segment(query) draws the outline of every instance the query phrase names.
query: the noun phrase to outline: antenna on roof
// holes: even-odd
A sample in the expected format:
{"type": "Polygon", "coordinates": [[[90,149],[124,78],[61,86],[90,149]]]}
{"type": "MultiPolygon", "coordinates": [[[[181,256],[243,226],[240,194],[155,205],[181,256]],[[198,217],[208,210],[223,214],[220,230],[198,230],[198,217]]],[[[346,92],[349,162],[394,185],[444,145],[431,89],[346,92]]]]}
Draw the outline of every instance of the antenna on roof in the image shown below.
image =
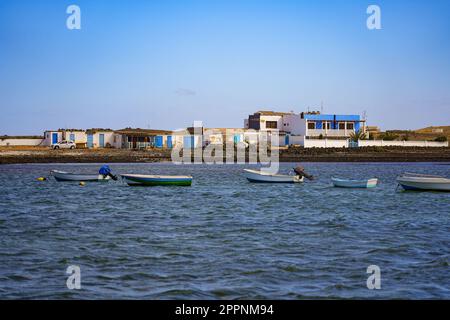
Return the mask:
{"type": "Polygon", "coordinates": [[[364,110],[362,116],[363,120],[367,120],[367,114],[366,110],[364,110]]]}
{"type": "Polygon", "coordinates": [[[321,102],[321,114],[323,114],[323,99],[321,102]]]}

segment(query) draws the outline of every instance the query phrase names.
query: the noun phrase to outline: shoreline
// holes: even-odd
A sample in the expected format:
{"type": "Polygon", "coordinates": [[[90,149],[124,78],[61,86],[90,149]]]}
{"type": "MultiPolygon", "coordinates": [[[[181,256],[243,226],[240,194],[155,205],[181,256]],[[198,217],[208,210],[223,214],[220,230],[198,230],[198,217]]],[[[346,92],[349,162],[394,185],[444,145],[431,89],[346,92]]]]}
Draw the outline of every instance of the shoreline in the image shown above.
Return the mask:
{"type": "MultiPolygon", "coordinates": [[[[167,162],[171,162],[171,151],[158,149],[146,150],[108,149],[86,149],[64,150],[53,150],[46,148],[0,148],[0,164],[51,163],[144,163],[167,162]]],[[[347,149],[339,148],[321,149],[315,148],[291,148],[280,151],[279,162],[450,162],[450,148],[422,148],[382,147],[372,147],[370,148],[345,148],[347,149]]]]}

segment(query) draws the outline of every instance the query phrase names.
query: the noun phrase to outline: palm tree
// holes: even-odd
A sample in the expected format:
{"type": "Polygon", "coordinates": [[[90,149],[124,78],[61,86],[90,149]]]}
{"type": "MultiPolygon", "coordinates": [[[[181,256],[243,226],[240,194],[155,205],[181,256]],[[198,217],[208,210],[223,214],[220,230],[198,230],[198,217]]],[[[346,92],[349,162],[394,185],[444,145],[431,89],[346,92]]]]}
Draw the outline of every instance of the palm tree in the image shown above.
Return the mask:
{"type": "Polygon", "coordinates": [[[350,140],[354,142],[358,142],[360,140],[364,140],[366,138],[366,134],[361,130],[357,130],[359,131],[351,132],[350,136],[350,140]]]}

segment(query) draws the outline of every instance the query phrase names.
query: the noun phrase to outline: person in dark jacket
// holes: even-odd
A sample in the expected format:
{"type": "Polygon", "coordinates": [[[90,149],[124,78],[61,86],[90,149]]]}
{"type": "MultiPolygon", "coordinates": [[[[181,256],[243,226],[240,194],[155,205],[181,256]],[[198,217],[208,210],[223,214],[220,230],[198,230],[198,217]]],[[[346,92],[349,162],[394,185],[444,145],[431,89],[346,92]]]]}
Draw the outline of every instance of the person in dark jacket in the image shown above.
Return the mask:
{"type": "Polygon", "coordinates": [[[99,173],[99,174],[104,175],[102,176],[106,178],[108,176],[112,178],[113,180],[117,180],[118,179],[117,176],[113,175],[111,170],[109,166],[108,165],[104,165],[100,168],[99,173]]]}

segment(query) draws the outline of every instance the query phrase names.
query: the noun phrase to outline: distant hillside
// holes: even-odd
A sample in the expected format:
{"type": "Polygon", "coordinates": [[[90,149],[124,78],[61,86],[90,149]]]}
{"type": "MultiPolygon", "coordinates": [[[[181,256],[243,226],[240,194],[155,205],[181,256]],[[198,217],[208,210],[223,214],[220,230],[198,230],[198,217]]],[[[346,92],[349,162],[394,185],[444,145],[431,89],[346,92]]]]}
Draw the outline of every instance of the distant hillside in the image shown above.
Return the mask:
{"type": "Polygon", "coordinates": [[[414,130],[388,130],[384,132],[373,133],[372,136],[374,139],[397,140],[423,140],[432,141],[438,138],[446,136],[448,141],[450,141],[450,126],[431,126],[425,128],[414,130]]]}
{"type": "Polygon", "coordinates": [[[429,127],[424,128],[416,130],[415,131],[416,133],[435,134],[437,134],[450,135],[450,126],[431,126],[429,127]]]}

